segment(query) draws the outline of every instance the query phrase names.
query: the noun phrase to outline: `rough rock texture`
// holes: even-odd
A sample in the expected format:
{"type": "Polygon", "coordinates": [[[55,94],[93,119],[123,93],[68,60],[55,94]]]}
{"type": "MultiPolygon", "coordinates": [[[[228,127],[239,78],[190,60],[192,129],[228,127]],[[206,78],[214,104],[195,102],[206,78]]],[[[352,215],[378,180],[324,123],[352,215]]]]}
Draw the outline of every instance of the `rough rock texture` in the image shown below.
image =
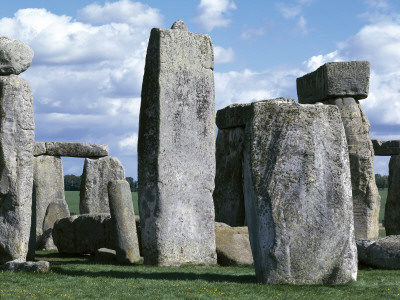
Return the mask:
{"type": "Polygon", "coordinates": [[[373,147],[375,156],[386,156],[399,155],[400,153],[400,140],[383,141],[377,140],[372,140],[373,147]]]}
{"type": "Polygon", "coordinates": [[[45,273],[50,271],[50,263],[47,261],[23,262],[13,261],[9,261],[2,265],[1,264],[0,270],[3,271],[11,271],[15,272],[20,271],[24,272],[45,273]]]}
{"type": "Polygon", "coordinates": [[[228,129],[219,129],[216,144],[216,166],[215,189],[213,194],[213,198],[215,210],[215,221],[224,223],[233,226],[241,226],[245,225],[245,213],[243,187],[243,174],[242,170],[244,139],[244,127],[237,127],[228,129]]]}
{"type": "Polygon", "coordinates": [[[110,211],[114,229],[114,236],[117,258],[117,262],[128,263],[133,263],[139,261],[140,257],[135,217],[130,186],[126,180],[118,180],[114,181],[110,181],[108,185],[108,191],[110,211]]]}
{"type": "Polygon", "coordinates": [[[376,186],[373,168],[374,155],[374,151],[369,134],[370,125],[367,117],[364,113],[357,99],[361,99],[366,97],[368,93],[369,71],[369,62],[341,62],[339,63],[329,63],[321,67],[315,71],[297,79],[297,90],[300,103],[312,103],[323,100],[323,104],[338,106],[346,133],[350,162],[354,215],[354,223],[356,239],[377,237],[379,232],[378,222],[380,203],[380,197],[376,186]]]}
{"type": "Polygon", "coordinates": [[[5,37],[0,37],[0,76],[3,76],[13,74],[17,75],[25,71],[30,66],[33,59],[34,53],[32,49],[29,46],[22,42],[11,38],[5,37]]]}
{"type": "Polygon", "coordinates": [[[78,157],[91,158],[108,156],[109,154],[108,146],[104,144],[81,143],[77,142],[46,142],[46,154],[48,155],[57,156],[78,157]]]}
{"type": "Polygon", "coordinates": [[[385,207],[384,222],[385,229],[386,231],[386,235],[400,235],[400,155],[396,155],[391,157],[389,164],[389,168],[388,189],[387,199],[385,207]]]}
{"type": "Polygon", "coordinates": [[[179,265],[185,263],[216,264],[214,221],[214,207],[212,197],[215,173],[215,156],[213,49],[210,36],[177,29],[164,30],[155,28],[151,32],[147,51],[145,71],[143,81],[139,127],[138,154],[139,206],[142,232],[142,244],[145,263],[160,265],[179,265]]]}
{"type": "Polygon", "coordinates": [[[368,98],[370,69],[370,65],[368,61],[352,61],[350,62],[333,62],[327,63],[320,67],[315,71],[307,74],[297,79],[297,92],[300,103],[312,104],[316,102],[320,102],[332,98],[347,97],[351,97],[357,100],[368,98]]]}
{"type": "Polygon", "coordinates": [[[40,239],[36,241],[36,245],[35,249],[42,250],[57,250],[57,248],[54,243],[52,235],[52,228],[48,228],[50,229],[45,230],[40,237],[40,239]]]}
{"type": "Polygon", "coordinates": [[[356,279],[357,271],[357,255],[354,236],[349,159],[345,135],[338,108],[334,106],[296,104],[293,99],[280,99],[252,103],[250,116],[245,132],[244,179],[245,207],[257,281],[265,283],[322,284],[342,284],[356,279]]]}
{"type": "Polygon", "coordinates": [[[33,160],[34,128],[34,121],[32,103],[33,101],[31,88],[28,82],[21,78],[15,75],[4,77],[0,76],[0,107],[1,111],[0,122],[0,227],[0,264],[11,260],[25,261],[28,250],[28,244],[30,235],[32,206],[33,160]]]}
{"type": "Polygon", "coordinates": [[[113,237],[113,225],[109,214],[94,214],[90,215],[86,214],[84,215],[77,215],[57,220],[54,225],[52,234],[54,243],[60,253],[73,254],[94,254],[98,248],[104,248],[115,249],[113,237]]]}
{"type": "Polygon", "coordinates": [[[106,157],[95,159],[85,158],[83,173],[81,179],[80,202],[80,214],[110,213],[108,193],[108,183],[113,180],[121,180],[125,179],[125,172],[123,166],[116,157],[106,157]]]}
{"type": "Polygon", "coordinates": [[[249,238],[248,227],[232,227],[226,224],[217,222],[215,224],[216,247],[218,264],[225,266],[247,264],[253,264],[253,258],[249,238]]]}
{"type": "Polygon", "coordinates": [[[393,235],[381,238],[369,239],[365,239],[357,240],[357,244],[358,256],[359,262],[376,268],[387,269],[400,269],[400,235],[393,235]]]}
{"type": "Polygon", "coordinates": [[[65,200],[63,171],[61,158],[57,156],[51,156],[44,155],[40,156],[34,157],[33,172],[34,187],[32,196],[36,207],[36,240],[39,241],[44,230],[43,225],[44,218],[49,206],[52,202],[57,202],[64,207],[65,214],[61,217],[65,217],[69,216],[69,212],[67,204],[65,200]]]}
{"type": "Polygon", "coordinates": [[[44,142],[35,142],[34,145],[34,156],[45,155],[47,150],[46,149],[46,143],[44,142]]]}

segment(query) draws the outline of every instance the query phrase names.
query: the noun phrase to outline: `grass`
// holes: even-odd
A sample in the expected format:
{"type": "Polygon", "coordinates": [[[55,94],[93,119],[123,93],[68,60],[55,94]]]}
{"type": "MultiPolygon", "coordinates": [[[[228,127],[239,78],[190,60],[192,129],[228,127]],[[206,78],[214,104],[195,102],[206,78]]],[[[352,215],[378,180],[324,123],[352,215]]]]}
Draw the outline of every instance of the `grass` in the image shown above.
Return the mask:
{"type": "Polygon", "coordinates": [[[377,299],[400,299],[400,286],[398,282],[400,271],[382,270],[375,270],[363,267],[359,270],[357,282],[338,286],[326,286],[264,285],[256,283],[254,270],[252,266],[223,267],[215,266],[156,267],[143,265],[142,262],[131,266],[102,263],[95,263],[90,256],[81,256],[77,257],[61,255],[55,251],[37,251],[37,260],[47,260],[51,262],[51,272],[44,274],[14,273],[8,272],[0,273],[0,299],[129,299],[230,299],[377,299]]]}
{"type": "MultiPolygon", "coordinates": [[[[79,214],[79,202],[80,200],[79,191],[65,191],[65,197],[71,213],[79,214]]],[[[135,215],[139,215],[138,204],[138,197],[137,192],[132,192],[132,198],[134,207],[135,215]]]]}

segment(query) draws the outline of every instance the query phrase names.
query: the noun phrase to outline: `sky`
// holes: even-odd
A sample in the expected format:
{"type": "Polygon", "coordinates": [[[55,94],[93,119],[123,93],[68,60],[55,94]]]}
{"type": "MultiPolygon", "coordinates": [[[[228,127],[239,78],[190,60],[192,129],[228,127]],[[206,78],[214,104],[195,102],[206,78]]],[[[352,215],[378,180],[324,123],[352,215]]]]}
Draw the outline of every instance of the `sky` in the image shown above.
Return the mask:
{"type": "MultiPolygon", "coordinates": [[[[35,56],[30,68],[20,75],[30,82],[34,93],[35,139],[41,141],[85,142],[108,144],[111,155],[117,157],[125,167],[126,175],[137,179],[137,144],[141,89],[147,44],[151,27],[170,28],[174,21],[182,18],[190,31],[209,34],[213,42],[215,59],[215,105],[217,110],[233,103],[247,103],[252,101],[282,97],[297,99],[296,78],[313,71],[326,62],[335,61],[368,60],[371,64],[371,72],[369,96],[360,102],[371,124],[370,138],[385,140],[400,139],[400,0],[287,0],[277,1],[253,0],[153,0],[140,2],[132,0],[105,1],[81,0],[58,1],[50,0],[0,0],[0,36],[8,36],[25,42],[34,50],[35,56]]],[[[63,158],[64,174],[82,175],[83,159],[63,158]]],[[[389,157],[375,157],[374,173],[388,174],[389,157]]]]}

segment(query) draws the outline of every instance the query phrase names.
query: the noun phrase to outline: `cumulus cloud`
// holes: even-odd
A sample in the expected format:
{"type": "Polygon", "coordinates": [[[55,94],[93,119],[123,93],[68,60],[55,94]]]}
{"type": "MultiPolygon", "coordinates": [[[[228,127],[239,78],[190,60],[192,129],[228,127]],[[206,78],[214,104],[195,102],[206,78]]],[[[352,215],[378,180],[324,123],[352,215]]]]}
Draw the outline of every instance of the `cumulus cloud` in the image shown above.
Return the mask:
{"type": "Polygon", "coordinates": [[[231,47],[227,48],[225,48],[218,46],[214,46],[214,56],[215,62],[216,64],[229,63],[233,62],[235,58],[235,54],[233,49],[231,47]]]}
{"type": "Polygon", "coordinates": [[[211,31],[217,27],[226,27],[232,22],[227,16],[230,11],[236,9],[235,3],[231,0],[201,0],[198,6],[198,13],[195,21],[207,31],[211,31]]]}

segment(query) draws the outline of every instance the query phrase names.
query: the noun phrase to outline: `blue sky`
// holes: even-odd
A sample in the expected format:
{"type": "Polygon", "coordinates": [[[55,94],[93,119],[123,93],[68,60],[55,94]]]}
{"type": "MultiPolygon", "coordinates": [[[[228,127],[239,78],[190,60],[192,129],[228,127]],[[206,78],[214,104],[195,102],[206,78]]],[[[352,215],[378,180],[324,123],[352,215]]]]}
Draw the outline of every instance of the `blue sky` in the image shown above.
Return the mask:
{"type": "MultiPolygon", "coordinates": [[[[400,138],[400,0],[317,0],[255,1],[233,0],[154,0],[138,2],[133,0],[103,1],[73,0],[65,1],[43,0],[4,1],[0,14],[0,35],[16,38],[29,44],[36,53],[31,68],[21,75],[31,83],[34,92],[35,132],[37,141],[74,141],[109,144],[110,155],[120,158],[128,176],[137,177],[137,137],[141,87],[146,49],[150,31],[152,27],[169,28],[176,19],[183,19],[190,31],[210,34],[214,45],[215,59],[216,110],[232,103],[242,103],[282,96],[297,99],[296,78],[314,70],[327,61],[367,60],[371,62],[370,95],[361,104],[371,123],[371,137],[386,140],[400,138]]],[[[64,159],[64,173],[81,175],[83,164],[82,159],[64,159]]],[[[377,157],[374,172],[388,174],[388,158],[377,157]]]]}

